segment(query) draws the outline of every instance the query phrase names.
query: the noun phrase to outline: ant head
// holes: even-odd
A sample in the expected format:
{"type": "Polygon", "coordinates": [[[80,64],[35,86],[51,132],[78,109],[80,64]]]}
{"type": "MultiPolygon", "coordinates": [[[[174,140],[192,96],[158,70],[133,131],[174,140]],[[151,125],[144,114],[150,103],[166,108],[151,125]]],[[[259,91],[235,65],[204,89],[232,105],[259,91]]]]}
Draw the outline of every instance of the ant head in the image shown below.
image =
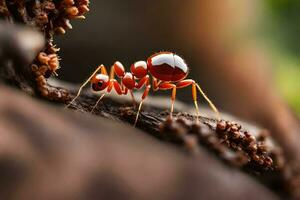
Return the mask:
{"type": "Polygon", "coordinates": [[[91,85],[93,90],[96,91],[101,91],[108,87],[110,81],[109,80],[109,79],[108,75],[104,74],[98,74],[94,76],[91,80],[91,85]]]}
{"type": "Polygon", "coordinates": [[[145,77],[147,74],[148,73],[147,64],[145,61],[139,61],[131,65],[131,71],[134,76],[139,79],[145,77]]]}

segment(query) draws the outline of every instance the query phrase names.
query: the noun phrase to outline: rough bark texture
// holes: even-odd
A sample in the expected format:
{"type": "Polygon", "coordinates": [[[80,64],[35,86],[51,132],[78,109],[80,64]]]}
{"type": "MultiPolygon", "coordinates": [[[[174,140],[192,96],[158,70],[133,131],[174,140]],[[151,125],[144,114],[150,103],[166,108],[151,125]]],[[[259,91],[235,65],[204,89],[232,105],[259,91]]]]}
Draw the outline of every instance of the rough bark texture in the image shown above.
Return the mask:
{"type": "Polygon", "coordinates": [[[241,199],[276,199],[275,195],[258,183],[237,170],[226,167],[202,148],[198,152],[197,156],[189,156],[178,149],[148,137],[142,132],[129,126],[111,121],[103,118],[96,118],[82,114],[65,111],[56,107],[43,104],[5,87],[1,86],[1,97],[9,95],[10,99],[1,98],[0,104],[1,132],[2,136],[1,143],[0,172],[1,176],[1,199],[11,198],[20,199],[214,199],[218,198],[241,199]]]}
{"type": "MultiPolygon", "coordinates": [[[[0,114],[1,145],[0,152],[1,199],[13,198],[19,199],[95,199],[271,199],[293,197],[299,196],[299,179],[296,172],[300,169],[286,163],[278,145],[274,143],[270,134],[255,127],[246,125],[243,129],[238,123],[219,121],[209,118],[201,117],[200,123],[196,123],[193,115],[178,113],[172,120],[168,118],[168,113],[162,105],[146,105],[137,126],[141,131],[127,124],[132,124],[136,113],[128,101],[116,99],[112,97],[106,98],[101,102],[94,113],[98,117],[92,117],[89,113],[98,97],[86,91],[71,108],[84,113],[69,111],[59,106],[46,105],[58,103],[50,99],[43,103],[24,95],[27,94],[36,95],[33,79],[29,65],[42,45],[35,33],[25,32],[15,28],[0,26],[0,42],[0,77],[5,85],[1,83],[0,114]],[[8,87],[7,85],[22,89],[25,94],[8,87]],[[25,41],[34,38],[29,46],[25,41]],[[145,132],[159,139],[151,139],[145,132]]],[[[66,90],[70,90],[71,98],[74,93],[67,85],[61,84],[66,90]]],[[[159,98],[159,103],[165,100],[159,98]]]]}

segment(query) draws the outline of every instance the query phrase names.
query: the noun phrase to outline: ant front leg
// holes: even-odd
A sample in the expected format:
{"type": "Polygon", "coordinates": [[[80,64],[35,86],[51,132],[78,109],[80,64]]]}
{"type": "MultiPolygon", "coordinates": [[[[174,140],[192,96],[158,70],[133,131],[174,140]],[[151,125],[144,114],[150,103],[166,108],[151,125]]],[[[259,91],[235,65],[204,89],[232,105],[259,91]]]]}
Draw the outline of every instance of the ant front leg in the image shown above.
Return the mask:
{"type": "Polygon", "coordinates": [[[142,94],[142,99],[139,105],[138,110],[135,121],[134,125],[135,127],[138,121],[138,119],[140,112],[140,111],[142,107],[143,103],[148,95],[151,88],[151,85],[147,84],[149,85],[146,85],[143,95],[142,94]]]}
{"type": "Polygon", "coordinates": [[[142,96],[142,99],[139,105],[138,110],[135,121],[134,126],[136,126],[138,119],[140,111],[142,107],[143,103],[145,99],[148,95],[151,88],[151,85],[149,83],[149,75],[144,76],[146,77],[141,78],[141,79],[138,83],[135,88],[138,89],[142,88],[145,85],[146,86],[144,92],[142,96]]]}

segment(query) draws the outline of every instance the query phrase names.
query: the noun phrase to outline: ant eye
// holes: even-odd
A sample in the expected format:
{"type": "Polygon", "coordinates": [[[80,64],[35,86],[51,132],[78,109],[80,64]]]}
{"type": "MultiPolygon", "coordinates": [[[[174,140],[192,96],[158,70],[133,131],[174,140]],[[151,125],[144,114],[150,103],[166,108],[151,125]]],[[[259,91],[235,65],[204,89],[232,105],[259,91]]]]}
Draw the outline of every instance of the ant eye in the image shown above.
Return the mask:
{"type": "Polygon", "coordinates": [[[101,88],[103,86],[103,82],[101,81],[99,81],[97,85],[99,85],[97,86],[101,88]]]}
{"type": "Polygon", "coordinates": [[[100,91],[104,89],[104,87],[103,89],[104,83],[102,81],[98,81],[98,82],[92,84],[92,89],[95,91],[100,91]]]}

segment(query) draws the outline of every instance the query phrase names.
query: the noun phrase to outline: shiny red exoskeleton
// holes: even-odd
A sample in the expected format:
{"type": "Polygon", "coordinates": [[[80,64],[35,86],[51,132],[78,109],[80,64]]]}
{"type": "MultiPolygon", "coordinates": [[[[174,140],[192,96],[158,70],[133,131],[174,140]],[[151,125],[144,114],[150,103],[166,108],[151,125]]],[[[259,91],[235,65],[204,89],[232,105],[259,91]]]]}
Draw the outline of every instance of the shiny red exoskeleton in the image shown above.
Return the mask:
{"type": "Polygon", "coordinates": [[[82,89],[87,83],[91,82],[92,89],[97,92],[100,91],[106,91],[99,99],[93,109],[93,110],[104,96],[106,94],[110,93],[113,89],[120,95],[126,95],[129,91],[135,103],[132,90],[144,88],[142,99],[138,108],[135,124],[137,123],[138,117],[143,103],[149,92],[152,86],[154,91],[161,90],[172,90],[171,101],[171,109],[170,116],[172,116],[176,95],[176,90],[185,87],[191,86],[192,90],[192,96],[196,109],[198,119],[199,114],[197,100],[197,89],[208,102],[211,107],[216,113],[219,120],[219,113],[217,109],[194,80],[190,79],[185,79],[189,73],[189,69],[185,61],[179,56],[171,52],[160,52],[148,57],[147,62],[143,61],[139,61],[131,65],[130,70],[132,72],[126,72],[123,65],[117,61],[111,68],[110,74],[109,76],[104,65],[99,66],[89,78],[80,88],[77,95],[69,105],[73,103],[80,94],[82,89]],[[116,75],[120,80],[119,83],[115,78],[116,75]],[[150,77],[152,80],[152,85],[150,82],[150,77]]]}

